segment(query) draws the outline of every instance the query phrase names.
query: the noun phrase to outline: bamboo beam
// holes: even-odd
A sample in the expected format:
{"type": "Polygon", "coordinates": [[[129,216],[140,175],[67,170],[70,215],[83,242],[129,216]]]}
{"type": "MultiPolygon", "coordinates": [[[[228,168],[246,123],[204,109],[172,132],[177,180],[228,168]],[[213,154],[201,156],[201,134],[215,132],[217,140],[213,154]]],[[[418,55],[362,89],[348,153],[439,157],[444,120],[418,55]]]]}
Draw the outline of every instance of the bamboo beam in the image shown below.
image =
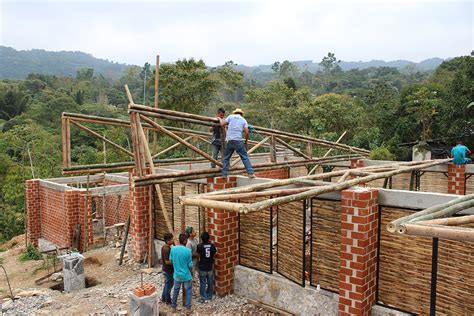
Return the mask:
{"type": "MultiPolygon", "coordinates": [[[[172,150],[182,144],[179,142],[178,142],[161,151],[153,156],[151,157],[154,159],[155,159],[161,155],[162,155],[172,150]]],[[[193,137],[191,136],[189,136],[183,139],[186,141],[187,141],[193,137]]]]}
{"type": "Polygon", "coordinates": [[[132,108],[130,111],[140,114],[143,116],[169,120],[174,121],[187,123],[200,125],[207,126],[216,126],[216,124],[204,121],[199,121],[199,120],[186,117],[180,117],[169,115],[156,113],[143,110],[138,110],[135,105],[132,105],[133,110],[132,108]]]}
{"type": "Polygon", "coordinates": [[[339,178],[337,182],[339,183],[344,182],[347,178],[348,177],[351,175],[351,171],[350,169],[348,170],[339,178]]]}
{"type": "Polygon", "coordinates": [[[312,187],[305,187],[301,188],[285,189],[265,191],[245,193],[235,194],[229,194],[217,195],[206,197],[206,199],[218,201],[227,200],[237,200],[253,198],[261,197],[276,196],[288,195],[303,192],[308,190],[312,187]]]}
{"type": "Polygon", "coordinates": [[[66,127],[68,123],[66,118],[62,114],[61,123],[61,132],[62,152],[62,163],[63,167],[68,167],[69,165],[67,157],[67,146],[66,131],[66,127]]]}
{"type": "Polygon", "coordinates": [[[155,91],[154,102],[154,108],[158,109],[158,98],[159,92],[158,94],[159,80],[159,74],[160,56],[158,55],[156,56],[155,75],[155,83],[154,87],[155,91]]]}
{"type": "Polygon", "coordinates": [[[405,230],[403,234],[408,235],[421,236],[433,238],[438,238],[470,242],[474,242],[474,229],[461,227],[444,226],[434,225],[410,224],[405,224],[405,230]]]}
{"type": "MultiPolygon", "coordinates": [[[[220,175],[220,171],[213,168],[207,169],[195,170],[164,173],[156,175],[150,175],[134,178],[134,182],[136,186],[149,185],[155,183],[166,183],[184,180],[198,179],[220,175]]],[[[253,165],[253,169],[257,171],[268,170],[274,169],[280,166],[300,166],[314,163],[321,160],[317,159],[313,159],[311,160],[301,160],[287,161],[276,163],[262,163],[253,165]]],[[[246,169],[243,167],[238,167],[231,170],[231,174],[235,174],[242,173],[246,169]]],[[[332,159],[331,161],[341,161],[347,158],[332,159]]]]}
{"type": "MultiPolygon", "coordinates": [[[[339,191],[358,184],[363,183],[370,182],[370,181],[395,175],[405,172],[420,169],[419,165],[418,166],[408,167],[402,169],[390,171],[349,180],[344,182],[331,185],[288,196],[271,199],[251,204],[248,210],[243,211],[254,212],[266,209],[270,207],[294,201],[304,200],[321,194],[335,191],[339,191]]],[[[447,163],[453,159],[444,159],[428,163],[422,165],[426,167],[447,163]]]]}
{"type": "Polygon", "coordinates": [[[160,131],[173,138],[187,147],[212,162],[217,163],[215,164],[221,167],[222,167],[222,163],[216,160],[209,155],[205,152],[197,148],[172,132],[167,130],[158,124],[154,122],[150,119],[144,116],[142,116],[143,120],[144,120],[148,123],[153,126],[160,131]]]}
{"type": "Polygon", "coordinates": [[[305,154],[298,149],[292,146],[278,137],[275,137],[275,139],[276,141],[292,151],[298,155],[305,158],[306,159],[311,159],[311,157],[306,154],[305,154]]]}
{"type": "MultiPolygon", "coordinates": [[[[250,154],[252,153],[264,144],[270,137],[268,136],[266,137],[250,149],[247,153],[250,154]]],[[[238,158],[231,162],[230,166],[231,168],[235,166],[240,160],[239,158],[238,158]]]]}
{"type": "Polygon", "coordinates": [[[388,224],[387,229],[389,232],[393,233],[399,229],[399,225],[409,222],[424,215],[435,213],[439,211],[450,207],[451,206],[456,205],[463,202],[468,201],[472,199],[472,195],[468,195],[466,196],[462,196],[458,198],[452,200],[448,202],[433,206],[424,210],[415,213],[398,219],[393,221],[388,224]]]}
{"type": "MultiPolygon", "coordinates": [[[[335,143],[339,144],[342,139],[343,139],[347,132],[348,131],[344,131],[335,143]]],[[[310,175],[316,171],[316,169],[321,165],[319,164],[317,165],[315,165],[308,173],[308,175],[310,175]]],[[[322,156],[325,157],[326,157],[332,152],[333,148],[331,148],[322,156]]],[[[308,143],[309,146],[312,143],[308,143]]],[[[312,151],[312,148],[311,149],[312,151]]]]}
{"type": "Polygon", "coordinates": [[[441,218],[429,220],[421,221],[417,222],[417,224],[432,225],[438,225],[453,226],[469,224],[474,223],[474,215],[467,215],[463,216],[445,218],[441,218]]]}
{"type": "Polygon", "coordinates": [[[196,198],[191,198],[189,199],[185,199],[183,204],[192,206],[196,206],[205,208],[218,209],[223,209],[236,212],[239,212],[240,209],[244,209],[247,204],[237,203],[228,202],[222,201],[216,201],[204,199],[196,198]]]}
{"type": "MultiPolygon", "coordinates": [[[[168,213],[165,203],[161,188],[159,184],[155,184],[154,186],[157,193],[160,206],[169,232],[172,233],[176,240],[177,237],[171,224],[168,213]]],[[[138,129],[138,133],[145,151],[145,157],[148,163],[150,170],[151,175],[156,173],[156,172],[148,145],[146,142],[146,138],[143,129],[140,124],[138,124],[139,128],[138,129]]],[[[137,113],[138,117],[139,121],[140,117],[137,113]]],[[[151,243],[153,240],[148,241],[151,243]]],[[[149,216],[152,216],[151,212],[149,216]]]]}
{"type": "Polygon", "coordinates": [[[133,153],[129,151],[121,146],[111,141],[105,137],[86,127],[81,124],[76,122],[73,120],[71,120],[71,123],[81,129],[98,138],[112,146],[123,152],[132,157],[133,157],[133,153]]]}

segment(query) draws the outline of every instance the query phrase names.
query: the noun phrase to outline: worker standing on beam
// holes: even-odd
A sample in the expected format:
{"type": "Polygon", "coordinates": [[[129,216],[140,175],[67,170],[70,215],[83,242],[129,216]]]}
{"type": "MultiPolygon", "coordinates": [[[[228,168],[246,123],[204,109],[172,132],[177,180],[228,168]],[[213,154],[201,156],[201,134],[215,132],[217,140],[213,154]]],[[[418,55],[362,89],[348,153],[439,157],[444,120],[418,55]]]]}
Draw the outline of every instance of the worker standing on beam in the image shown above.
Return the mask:
{"type": "Polygon", "coordinates": [[[224,158],[222,172],[222,176],[227,177],[229,174],[231,155],[236,151],[245,167],[249,178],[255,178],[254,172],[246,148],[249,136],[249,127],[247,122],[243,116],[244,112],[238,107],[231,116],[230,114],[225,120],[220,118],[221,126],[224,127],[227,125],[226,144],[224,151],[224,158]],[[245,137],[245,142],[242,136],[243,133],[245,137]]]}
{"type": "MultiPolygon", "coordinates": [[[[219,153],[220,151],[222,156],[223,154],[221,148],[222,143],[221,136],[221,130],[223,127],[222,128],[219,124],[218,126],[213,126],[209,127],[209,131],[212,132],[212,138],[211,142],[212,146],[212,157],[216,160],[218,159],[219,153]]],[[[225,111],[223,108],[219,108],[215,116],[219,119],[223,119],[225,115],[225,111]]],[[[215,168],[216,164],[213,162],[211,162],[211,168],[215,168]]]]}

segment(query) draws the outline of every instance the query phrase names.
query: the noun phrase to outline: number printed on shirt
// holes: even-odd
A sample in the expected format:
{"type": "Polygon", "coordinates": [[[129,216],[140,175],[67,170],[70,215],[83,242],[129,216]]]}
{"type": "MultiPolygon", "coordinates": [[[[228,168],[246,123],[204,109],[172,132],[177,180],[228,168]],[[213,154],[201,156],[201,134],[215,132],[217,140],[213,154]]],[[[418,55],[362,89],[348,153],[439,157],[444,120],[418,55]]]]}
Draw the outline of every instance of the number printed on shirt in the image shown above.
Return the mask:
{"type": "Polygon", "coordinates": [[[206,258],[210,258],[210,254],[211,250],[210,252],[211,249],[206,247],[205,250],[205,256],[206,258]]]}

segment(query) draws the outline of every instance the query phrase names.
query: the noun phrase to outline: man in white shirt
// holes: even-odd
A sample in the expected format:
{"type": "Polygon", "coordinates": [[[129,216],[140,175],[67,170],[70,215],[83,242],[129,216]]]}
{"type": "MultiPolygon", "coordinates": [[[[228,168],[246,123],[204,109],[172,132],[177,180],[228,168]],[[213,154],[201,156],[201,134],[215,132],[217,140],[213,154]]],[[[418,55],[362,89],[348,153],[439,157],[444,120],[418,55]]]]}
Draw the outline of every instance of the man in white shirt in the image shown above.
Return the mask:
{"type": "Polygon", "coordinates": [[[249,130],[247,121],[244,119],[242,110],[239,108],[234,110],[232,115],[229,115],[225,120],[221,120],[221,126],[223,127],[227,125],[226,144],[224,152],[224,159],[222,171],[222,176],[228,176],[230,167],[230,159],[235,150],[240,157],[250,179],[251,178],[255,178],[254,171],[247,153],[246,146],[249,136],[249,130]],[[245,144],[243,138],[241,134],[245,134],[245,144]]]}

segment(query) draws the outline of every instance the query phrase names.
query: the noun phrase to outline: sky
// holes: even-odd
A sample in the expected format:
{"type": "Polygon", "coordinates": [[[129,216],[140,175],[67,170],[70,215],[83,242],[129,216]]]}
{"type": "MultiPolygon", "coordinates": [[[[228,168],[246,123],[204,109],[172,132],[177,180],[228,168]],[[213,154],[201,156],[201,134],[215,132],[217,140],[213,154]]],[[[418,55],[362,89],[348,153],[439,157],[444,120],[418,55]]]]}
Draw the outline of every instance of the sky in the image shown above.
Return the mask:
{"type": "Polygon", "coordinates": [[[337,58],[346,61],[366,61],[381,59],[386,61],[404,59],[416,62],[433,57],[447,58],[470,54],[474,41],[473,29],[474,1],[442,0],[363,0],[306,1],[302,0],[243,0],[239,1],[213,0],[144,0],[140,1],[108,0],[97,1],[87,0],[47,0],[27,1],[0,0],[0,45],[11,47],[18,50],[43,49],[53,51],[83,51],[96,57],[122,63],[142,65],[146,62],[155,63],[155,56],[159,53],[161,62],[172,62],[184,58],[201,58],[210,66],[220,65],[230,60],[236,63],[251,66],[286,60],[311,60],[318,62],[329,52],[335,53],[337,58]]]}

